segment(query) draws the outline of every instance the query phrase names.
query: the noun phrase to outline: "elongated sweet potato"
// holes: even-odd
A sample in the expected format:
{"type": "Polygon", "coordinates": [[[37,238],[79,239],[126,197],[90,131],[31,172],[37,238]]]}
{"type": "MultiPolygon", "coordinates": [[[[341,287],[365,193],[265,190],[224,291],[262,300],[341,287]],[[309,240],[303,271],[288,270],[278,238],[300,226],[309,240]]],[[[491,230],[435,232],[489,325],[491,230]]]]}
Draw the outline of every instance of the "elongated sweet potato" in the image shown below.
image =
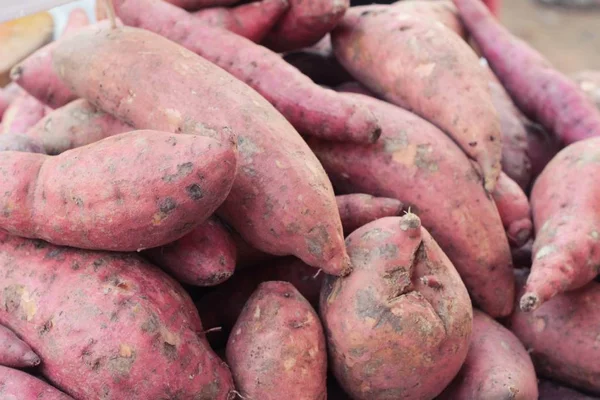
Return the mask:
{"type": "Polygon", "coordinates": [[[79,99],[50,112],[33,126],[25,132],[25,136],[40,143],[46,153],[50,155],[56,155],[65,151],[90,144],[110,136],[133,130],[131,126],[104,112],[83,99],[79,99]]]}
{"type": "Polygon", "coordinates": [[[155,264],[167,271],[179,281],[187,284],[199,286],[213,286],[221,283],[230,278],[235,270],[236,258],[236,249],[234,241],[226,227],[217,218],[210,218],[184,237],[162,247],[147,250],[143,254],[155,264]]]}
{"type": "MultiPolygon", "coordinates": [[[[41,360],[29,346],[15,335],[11,330],[0,324],[0,366],[3,366],[15,368],[23,368],[36,366],[40,364],[41,360]]],[[[2,386],[0,383],[0,389],[2,386]]],[[[1,395],[4,392],[0,392],[1,395]]]]}
{"type": "Polygon", "coordinates": [[[123,134],[53,157],[44,155],[15,152],[3,152],[0,158],[0,228],[23,237],[38,238],[57,244],[83,248],[122,251],[132,251],[163,245],[184,236],[209,217],[228,195],[236,172],[236,148],[230,144],[221,144],[214,139],[193,135],[180,136],[156,131],[138,131],[123,134]]]}
{"type": "Polygon", "coordinates": [[[352,96],[372,109],[381,122],[384,133],[377,145],[365,146],[310,140],[309,144],[325,168],[339,193],[350,193],[357,192],[398,199],[420,216],[424,226],[429,230],[458,270],[473,299],[484,311],[495,317],[508,315],[512,310],[514,298],[514,278],[512,272],[509,244],[496,208],[492,200],[486,195],[481,180],[471,162],[453,142],[437,128],[415,115],[385,102],[357,94],[339,94],[345,96],[352,96]],[[473,246],[475,240],[479,245],[473,246]]]}
{"type": "Polygon", "coordinates": [[[200,298],[196,303],[203,324],[208,329],[219,327],[220,330],[207,332],[207,337],[213,348],[219,348],[226,345],[227,339],[245,304],[252,294],[261,283],[269,281],[283,281],[290,282],[309,302],[313,307],[317,308],[320,290],[325,273],[316,274],[314,269],[296,258],[288,257],[281,259],[268,261],[260,265],[256,265],[236,272],[232,278],[217,287],[211,292],[200,298]]]}
{"type": "Polygon", "coordinates": [[[219,214],[256,248],[277,255],[293,254],[313,266],[317,266],[332,274],[347,274],[351,269],[344,246],[342,229],[332,188],[325,172],[306,144],[289,123],[260,95],[221,69],[173,42],[147,31],[128,27],[114,30],[92,27],[77,35],[62,39],[53,53],[55,68],[76,92],[97,106],[139,129],[151,128],[171,132],[227,137],[238,134],[239,166],[233,187],[219,214]]]}
{"type": "Polygon", "coordinates": [[[13,151],[35,153],[40,153],[44,154],[44,151],[40,143],[32,139],[27,137],[20,134],[6,133],[0,135],[0,152],[9,151],[13,151]]]}
{"type": "MultiPolygon", "coordinates": [[[[552,379],[595,394],[600,394],[600,349],[597,345],[598,335],[598,327],[600,323],[600,310],[598,306],[600,299],[600,283],[592,282],[586,286],[576,291],[560,294],[544,304],[538,309],[532,312],[525,312],[518,309],[513,313],[510,322],[510,328],[530,352],[539,376],[552,379]]],[[[525,292],[521,289],[520,294],[525,292]]]]}
{"type": "Polygon", "coordinates": [[[459,373],[450,386],[445,389],[438,400],[481,400],[500,399],[523,400],[538,400],[537,378],[531,358],[517,337],[510,331],[480,311],[474,309],[473,316],[473,327],[472,336],[467,357],[459,373]]]}
{"type": "Polygon", "coordinates": [[[327,353],[323,331],[319,318],[309,303],[290,283],[272,281],[260,284],[245,305],[228,340],[226,355],[237,389],[243,398],[271,400],[283,398],[325,400],[327,396],[326,382],[327,368],[327,353]]]}
{"type": "Polygon", "coordinates": [[[277,23],[272,30],[265,38],[264,45],[275,51],[280,52],[298,49],[313,45],[319,41],[337,25],[350,5],[350,0],[290,0],[290,8],[277,23]]]}
{"type": "Polygon", "coordinates": [[[196,334],[203,328],[189,297],[178,284],[161,271],[134,255],[61,248],[43,242],[12,237],[0,232],[0,321],[25,340],[42,359],[40,370],[52,383],[77,399],[119,400],[128,398],[143,399],[167,399],[172,398],[229,400],[233,390],[232,380],[228,369],[211,350],[203,337],[196,334]]]}
{"type": "Polygon", "coordinates": [[[510,243],[516,247],[521,247],[532,237],[533,225],[531,218],[531,210],[527,196],[518,184],[502,172],[499,178],[495,189],[492,193],[492,197],[497,207],[507,235],[510,243]]]}
{"type": "Polygon", "coordinates": [[[533,250],[533,261],[531,273],[528,278],[525,293],[521,300],[521,309],[528,311],[532,310],[559,293],[580,288],[596,277],[600,263],[600,216],[596,210],[600,197],[600,187],[596,182],[600,169],[600,137],[576,143],[565,148],[550,162],[536,181],[531,194],[531,205],[536,234],[533,250]]]}
{"type": "Polygon", "coordinates": [[[340,214],[344,231],[346,236],[362,226],[377,219],[390,216],[399,216],[403,209],[403,203],[396,199],[379,197],[375,197],[365,194],[349,194],[336,196],[336,200],[340,214]]]}
{"type": "Polygon", "coordinates": [[[538,388],[539,390],[540,400],[595,400],[600,399],[597,397],[592,397],[576,391],[567,387],[558,384],[552,381],[543,379],[539,383],[538,388]]]}
{"type": "Polygon", "coordinates": [[[492,69],[503,84],[517,106],[531,119],[540,123],[550,132],[557,136],[563,143],[568,144],[587,138],[600,135],[600,113],[574,82],[552,67],[548,60],[524,41],[515,36],[498,22],[480,0],[453,0],[466,27],[492,69]]]}
{"type": "Polygon", "coordinates": [[[584,71],[581,71],[573,75],[572,77],[578,85],[580,89],[584,91],[589,98],[593,101],[598,109],[600,109],[600,70],[588,70],[584,71]]]}
{"type": "Polygon", "coordinates": [[[17,133],[21,134],[27,131],[46,115],[50,110],[49,108],[28,93],[22,93],[19,97],[14,100],[6,110],[2,119],[3,131],[0,133],[17,133]]]}
{"type": "Polygon", "coordinates": [[[289,8],[288,0],[262,0],[245,4],[230,8],[222,7],[205,9],[195,12],[194,15],[200,23],[229,30],[254,42],[258,43],[265,37],[273,27],[277,21],[289,8]]]}
{"type": "Polygon", "coordinates": [[[150,30],[178,43],[221,67],[256,90],[279,110],[302,135],[319,137],[330,140],[371,143],[377,140],[381,131],[376,119],[369,111],[346,99],[341,98],[334,92],[317,85],[283,60],[280,55],[237,35],[212,27],[196,23],[193,16],[180,9],[160,0],[114,0],[117,13],[124,23],[150,30]]]}
{"type": "Polygon", "coordinates": [[[0,366],[0,395],[2,395],[2,399],[9,400],[73,400],[71,397],[61,392],[57,389],[42,381],[24,372],[11,368],[0,366]]]}
{"type": "Polygon", "coordinates": [[[463,40],[441,24],[406,13],[396,7],[383,7],[373,11],[349,10],[341,23],[332,33],[332,43],[336,57],[351,74],[373,91],[387,100],[412,111],[440,127],[460,145],[464,152],[477,161],[482,170],[486,190],[492,191],[501,169],[502,141],[499,119],[491,100],[486,76],[475,54],[463,40]],[[459,98],[454,93],[462,93],[459,98]]]}
{"type": "Polygon", "coordinates": [[[329,276],[325,278],[320,300],[320,313],[325,327],[332,371],[344,390],[355,400],[388,400],[401,398],[432,399],[446,387],[458,372],[467,355],[472,325],[472,307],[465,287],[450,261],[423,227],[418,217],[410,213],[402,217],[389,217],[377,220],[358,229],[347,238],[348,251],[355,268],[351,275],[341,278],[329,276]]]}

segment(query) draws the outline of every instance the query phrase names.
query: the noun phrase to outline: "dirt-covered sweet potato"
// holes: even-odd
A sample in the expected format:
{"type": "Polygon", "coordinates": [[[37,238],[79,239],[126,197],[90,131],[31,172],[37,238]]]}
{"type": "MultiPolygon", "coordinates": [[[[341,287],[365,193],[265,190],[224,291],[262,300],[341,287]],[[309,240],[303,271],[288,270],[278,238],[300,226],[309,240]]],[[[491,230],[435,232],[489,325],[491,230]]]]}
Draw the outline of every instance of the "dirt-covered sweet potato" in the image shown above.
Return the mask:
{"type": "Polygon", "coordinates": [[[134,131],[111,137],[96,143],[53,156],[18,152],[3,152],[0,158],[0,228],[19,236],[43,239],[55,244],[91,249],[122,251],[132,251],[164,245],[182,237],[208,218],[227,197],[235,176],[237,149],[229,143],[223,144],[211,138],[195,135],[178,135],[155,131],[134,131]]]}
{"type": "Polygon", "coordinates": [[[562,150],[546,167],[535,183],[531,195],[531,206],[536,234],[533,249],[533,262],[531,272],[528,278],[525,293],[520,301],[521,309],[528,311],[532,310],[559,293],[580,288],[596,277],[600,263],[600,214],[596,211],[600,200],[600,187],[597,183],[597,178],[600,173],[600,137],[576,142],[562,150]]]}
{"type": "Polygon", "coordinates": [[[245,305],[233,329],[228,341],[226,352],[228,365],[230,366],[236,387],[242,398],[269,400],[290,399],[323,400],[327,398],[326,380],[327,372],[327,353],[323,329],[318,315],[306,299],[289,282],[272,281],[261,283],[245,305]]]}
{"type": "Polygon", "coordinates": [[[36,153],[40,153],[45,154],[44,150],[39,142],[20,134],[9,133],[0,134],[0,151],[14,151],[36,153]]]}
{"type": "MultiPolygon", "coordinates": [[[[580,289],[557,295],[532,312],[525,312],[517,308],[510,319],[510,328],[529,351],[539,376],[551,379],[582,390],[600,395],[600,348],[597,344],[600,321],[600,283],[592,282],[580,289]]],[[[521,290],[521,295],[525,292],[521,290]]]]}
{"type": "Polygon", "coordinates": [[[5,111],[2,120],[2,134],[9,133],[15,133],[20,134],[24,133],[32,127],[48,113],[50,109],[34,97],[27,93],[23,93],[11,103],[5,111]]]}
{"type": "Polygon", "coordinates": [[[61,392],[47,383],[24,372],[14,369],[6,367],[0,365],[0,395],[3,400],[74,400],[71,397],[61,392]]]}
{"type": "Polygon", "coordinates": [[[378,143],[367,146],[312,140],[307,141],[325,168],[338,193],[366,193],[376,196],[395,198],[401,201],[421,218],[424,227],[428,229],[458,270],[474,301],[486,312],[494,317],[505,316],[512,312],[514,297],[514,277],[512,273],[510,249],[502,223],[495,205],[485,192],[482,181],[473,165],[456,144],[433,125],[413,114],[388,103],[362,95],[346,93],[341,95],[359,99],[375,113],[383,127],[383,134],[378,143]]]}
{"type": "Polygon", "coordinates": [[[236,263],[236,248],[235,243],[228,229],[216,217],[212,217],[180,239],[161,247],[146,250],[143,255],[154,263],[168,272],[180,282],[197,286],[212,286],[222,283],[233,275],[236,263]]]}
{"type": "Polygon", "coordinates": [[[533,225],[531,218],[531,211],[529,202],[527,196],[521,187],[506,174],[503,171],[500,175],[492,195],[505,229],[510,243],[516,247],[521,247],[532,237],[533,225]]]}
{"type": "Polygon", "coordinates": [[[536,374],[530,357],[523,345],[513,333],[485,314],[478,310],[474,310],[472,335],[466,360],[457,376],[437,400],[489,400],[493,399],[530,400],[538,400],[538,391],[536,374]]]}
{"type": "Polygon", "coordinates": [[[40,143],[47,155],[56,155],[65,151],[90,144],[110,136],[130,131],[134,128],[112,116],[99,109],[84,99],[79,99],[50,112],[23,134],[40,143]]]}
{"type": "Polygon", "coordinates": [[[355,400],[433,399],[447,386],[458,372],[467,355],[472,326],[472,308],[466,288],[450,261],[421,224],[418,216],[410,213],[402,217],[388,217],[377,220],[358,229],[347,238],[346,244],[355,269],[351,275],[342,278],[326,276],[321,293],[320,310],[328,342],[331,369],[344,390],[355,400]]]}
{"type": "Polygon", "coordinates": [[[54,68],[79,95],[138,129],[158,129],[169,132],[225,137],[237,136],[239,151],[238,170],[232,190],[218,214],[256,248],[277,255],[293,255],[332,274],[348,274],[351,269],[344,246],[342,229],[332,187],[325,172],[302,138],[278,111],[256,92],[218,67],[171,41],[145,30],[127,27],[116,29],[92,27],[60,41],[53,53],[54,68]]]}
{"type": "Polygon", "coordinates": [[[380,7],[371,11],[349,10],[340,24],[331,34],[333,49],[338,60],[353,76],[374,92],[389,101],[414,112],[436,125],[457,142],[466,154],[477,161],[483,174],[486,189],[491,193],[501,170],[502,137],[499,119],[492,102],[486,74],[479,64],[477,56],[464,40],[440,23],[403,12],[399,7],[380,7]]]}
{"type": "MultiPolygon", "coordinates": [[[[36,366],[40,364],[41,360],[29,346],[14,334],[11,330],[0,324],[0,366],[4,366],[14,368],[23,368],[36,366]]],[[[0,394],[2,394],[2,386],[0,383],[0,394]]]]}
{"type": "Polygon", "coordinates": [[[314,268],[307,265],[300,260],[292,257],[287,257],[277,260],[272,260],[237,271],[233,277],[196,301],[196,305],[205,328],[209,330],[206,335],[213,348],[219,348],[225,345],[229,334],[240,314],[245,303],[260,284],[267,281],[283,281],[290,282],[314,308],[317,308],[320,289],[325,273],[317,274],[314,268]],[[222,328],[219,330],[209,331],[213,328],[222,328]]]}
{"type": "Polygon", "coordinates": [[[0,233],[0,321],[28,343],[41,359],[40,372],[54,385],[77,399],[101,400],[146,399],[203,399],[230,400],[233,395],[232,379],[228,369],[211,350],[203,336],[198,335],[202,325],[187,293],[163,272],[135,255],[81,250],[65,247],[57,247],[44,242],[19,238],[0,233]]]}
{"type": "Polygon", "coordinates": [[[593,397],[579,392],[573,389],[560,385],[555,382],[545,379],[541,379],[538,384],[539,396],[539,400],[596,400],[600,399],[599,397],[593,397]]]}
{"type": "Polygon", "coordinates": [[[600,70],[584,70],[586,71],[581,71],[573,75],[572,77],[578,85],[595,104],[598,109],[600,109],[600,70]]]}
{"type": "Polygon", "coordinates": [[[345,236],[362,226],[377,219],[390,216],[399,216],[403,209],[403,205],[401,201],[392,198],[376,197],[365,194],[350,194],[346,195],[340,195],[336,196],[336,201],[339,209],[345,236]]]}

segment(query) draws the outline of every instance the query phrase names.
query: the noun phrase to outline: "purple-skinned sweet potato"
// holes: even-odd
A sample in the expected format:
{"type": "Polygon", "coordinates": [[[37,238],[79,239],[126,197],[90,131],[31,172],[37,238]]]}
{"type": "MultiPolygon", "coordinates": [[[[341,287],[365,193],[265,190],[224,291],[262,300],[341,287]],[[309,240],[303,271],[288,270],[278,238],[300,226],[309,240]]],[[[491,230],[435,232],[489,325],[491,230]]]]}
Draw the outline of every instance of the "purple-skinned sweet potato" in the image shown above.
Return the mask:
{"type": "Polygon", "coordinates": [[[516,247],[522,247],[532,237],[533,227],[531,216],[531,208],[527,196],[521,187],[506,174],[503,171],[500,175],[492,195],[505,229],[509,242],[516,247]]]}
{"type": "MultiPolygon", "coordinates": [[[[551,299],[532,312],[525,312],[517,308],[510,319],[510,328],[529,351],[539,376],[557,381],[588,392],[600,395],[600,348],[597,344],[598,340],[598,326],[600,326],[600,283],[592,282],[578,290],[560,294],[551,299]]],[[[522,287],[518,294],[525,294],[522,287]]]]}
{"type": "Polygon", "coordinates": [[[466,288],[450,261],[421,224],[417,216],[410,213],[402,217],[388,217],[377,220],[360,228],[345,240],[355,270],[347,277],[326,276],[320,299],[320,312],[328,342],[330,368],[344,390],[355,400],[432,399],[446,387],[458,372],[467,355],[472,326],[472,308],[466,288]]]}
{"type": "MultiPolygon", "coordinates": [[[[33,367],[39,365],[41,361],[29,345],[28,345],[15,335],[11,330],[0,324],[0,366],[15,368],[22,368],[33,367]]],[[[4,393],[0,389],[0,394],[4,393]]],[[[0,388],[2,388],[1,383],[0,388]]]]}
{"type": "Polygon", "coordinates": [[[348,274],[351,269],[343,242],[343,234],[332,187],[325,172],[302,138],[277,110],[256,92],[218,67],[171,41],[148,31],[127,27],[116,29],[91,27],[74,36],[62,39],[53,52],[53,62],[62,79],[82,97],[138,129],[158,129],[169,132],[216,136],[224,141],[237,136],[239,151],[238,170],[232,190],[218,214],[256,248],[277,255],[296,255],[310,265],[322,268],[330,274],[348,274]],[[132,54],[124,59],[123,54],[132,54]]]}
{"type": "Polygon", "coordinates": [[[23,134],[40,143],[47,155],[56,155],[68,150],[87,145],[108,137],[133,130],[131,126],[104,112],[82,98],[50,112],[23,134]]]}
{"type": "Polygon", "coordinates": [[[376,197],[365,194],[349,194],[347,195],[340,195],[336,196],[336,201],[339,209],[345,236],[364,225],[377,219],[390,216],[399,216],[404,208],[402,202],[396,199],[380,197],[376,197]]]}
{"type": "Polygon", "coordinates": [[[34,153],[40,153],[45,154],[44,150],[41,144],[33,139],[20,134],[10,133],[0,134],[0,151],[14,151],[34,153]]]}
{"type": "Polygon", "coordinates": [[[236,388],[242,398],[269,400],[290,399],[323,400],[327,398],[326,378],[327,374],[327,353],[323,329],[318,315],[309,303],[291,283],[278,281],[268,281],[260,284],[245,305],[233,329],[228,341],[226,352],[228,364],[231,368],[236,388]]]}
{"type": "Polygon", "coordinates": [[[379,7],[375,10],[350,9],[338,27],[331,33],[333,49],[338,60],[355,78],[381,97],[421,116],[437,126],[455,140],[466,154],[477,162],[483,174],[485,187],[488,192],[492,192],[501,169],[502,137],[499,118],[492,102],[486,74],[479,64],[477,56],[464,40],[437,21],[402,12],[399,7],[379,7]]]}
{"type": "Polygon", "coordinates": [[[49,108],[28,93],[22,93],[19,97],[14,100],[6,110],[2,119],[2,131],[0,134],[12,133],[23,134],[33,126],[47,114],[50,110],[49,108]]]}
{"type": "Polygon", "coordinates": [[[539,400],[596,400],[600,399],[599,397],[594,397],[586,395],[575,390],[558,384],[552,381],[544,379],[540,379],[538,386],[539,394],[539,400]]]}
{"type": "Polygon", "coordinates": [[[600,265],[600,216],[596,209],[600,201],[600,187],[597,183],[597,178],[600,173],[600,138],[593,138],[575,143],[562,150],[546,167],[535,183],[531,195],[531,206],[536,235],[533,247],[533,261],[524,296],[520,300],[521,309],[531,311],[561,292],[578,289],[594,279],[598,274],[598,265],[600,265]]]}
{"type": "Polygon", "coordinates": [[[485,314],[477,310],[473,310],[473,327],[471,340],[466,360],[457,376],[437,399],[442,400],[484,400],[499,399],[522,400],[538,400],[537,378],[533,364],[529,355],[523,345],[513,333],[485,314]]]}
{"type": "Polygon", "coordinates": [[[473,165],[456,144],[436,127],[412,113],[385,102],[361,95],[348,93],[340,95],[353,97],[371,108],[382,124],[384,133],[378,143],[370,146],[363,146],[314,140],[307,141],[326,170],[338,193],[367,193],[375,196],[395,198],[401,201],[421,218],[424,227],[428,229],[458,270],[474,301],[485,311],[494,317],[505,316],[512,312],[514,297],[514,279],[512,271],[510,249],[503,225],[493,200],[486,194],[481,179],[473,165]]]}
{"type": "Polygon", "coordinates": [[[14,369],[6,367],[0,365],[0,395],[3,400],[74,400],[74,399],[41,380],[34,377],[24,372],[14,369]]]}
{"type": "Polygon", "coordinates": [[[0,321],[28,343],[41,359],[40,372],[57,387],[78,399],[122,400],[127,398],[148,399],[210,399],[229,400],[233,392],[232,378],[228,369],[211,350],[203,335],[197,335],[203,328],[187,292],[163,272],[135,255],[118,253],[90,251],[54,246],[44,242],[18,238],[0,232],[0,321]]]}
{"type": "Polygon", "coordinates": [[[180,282],[197,286],[213,286],[222,283],[233,275],[236,264],[236,251],[235,242],[227,228],[216,217],[212,217],[185,236],[164,246],[147,250],[142,254],[154,264],[162,268],[168,272],[180,282]]]}
{"type": "Polygon", "coordinates": [[[166,244],[182,237],[208,218],[225,199],[234,180],[236,169],[236,148],[229,143],[223,144],[211,138],[195,135],[182,136],[156,131],[135,131],[111,137],[90,145],[69,151],[57,156],[17,152],[3,152],[0,161],[0,228],[23,237],[43,239],[56,244],[83,248],[122,251],[134,251],[166,244]]]}

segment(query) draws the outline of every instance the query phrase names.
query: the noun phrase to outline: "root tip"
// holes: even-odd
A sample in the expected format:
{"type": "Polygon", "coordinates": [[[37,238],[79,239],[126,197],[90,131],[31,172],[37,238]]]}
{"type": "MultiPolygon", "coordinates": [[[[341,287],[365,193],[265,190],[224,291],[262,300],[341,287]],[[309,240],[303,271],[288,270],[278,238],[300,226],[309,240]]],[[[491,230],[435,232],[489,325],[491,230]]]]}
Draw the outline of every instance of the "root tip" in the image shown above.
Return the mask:
{"type": "Polygon", "coordinates": [[[521,297],[520,302],[520,309],[524,312],[530,312],[536,310],[540,305],[540,300],[536,293],[528,292],[521,297]]]}

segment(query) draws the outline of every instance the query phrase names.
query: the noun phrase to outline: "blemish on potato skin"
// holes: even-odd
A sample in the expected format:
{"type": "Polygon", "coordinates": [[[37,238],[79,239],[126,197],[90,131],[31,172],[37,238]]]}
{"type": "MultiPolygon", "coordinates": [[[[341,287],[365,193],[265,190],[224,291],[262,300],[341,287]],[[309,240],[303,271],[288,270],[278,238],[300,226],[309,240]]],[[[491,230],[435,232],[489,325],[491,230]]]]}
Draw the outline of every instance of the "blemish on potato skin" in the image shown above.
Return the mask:
{"type": "Polygon", "coordinates": [[[201,188],[198,184],[193,184],[186,187],[186,192],[191,199],[195,201],[201,200],[204,196],[204,194],[201,188]]]}

